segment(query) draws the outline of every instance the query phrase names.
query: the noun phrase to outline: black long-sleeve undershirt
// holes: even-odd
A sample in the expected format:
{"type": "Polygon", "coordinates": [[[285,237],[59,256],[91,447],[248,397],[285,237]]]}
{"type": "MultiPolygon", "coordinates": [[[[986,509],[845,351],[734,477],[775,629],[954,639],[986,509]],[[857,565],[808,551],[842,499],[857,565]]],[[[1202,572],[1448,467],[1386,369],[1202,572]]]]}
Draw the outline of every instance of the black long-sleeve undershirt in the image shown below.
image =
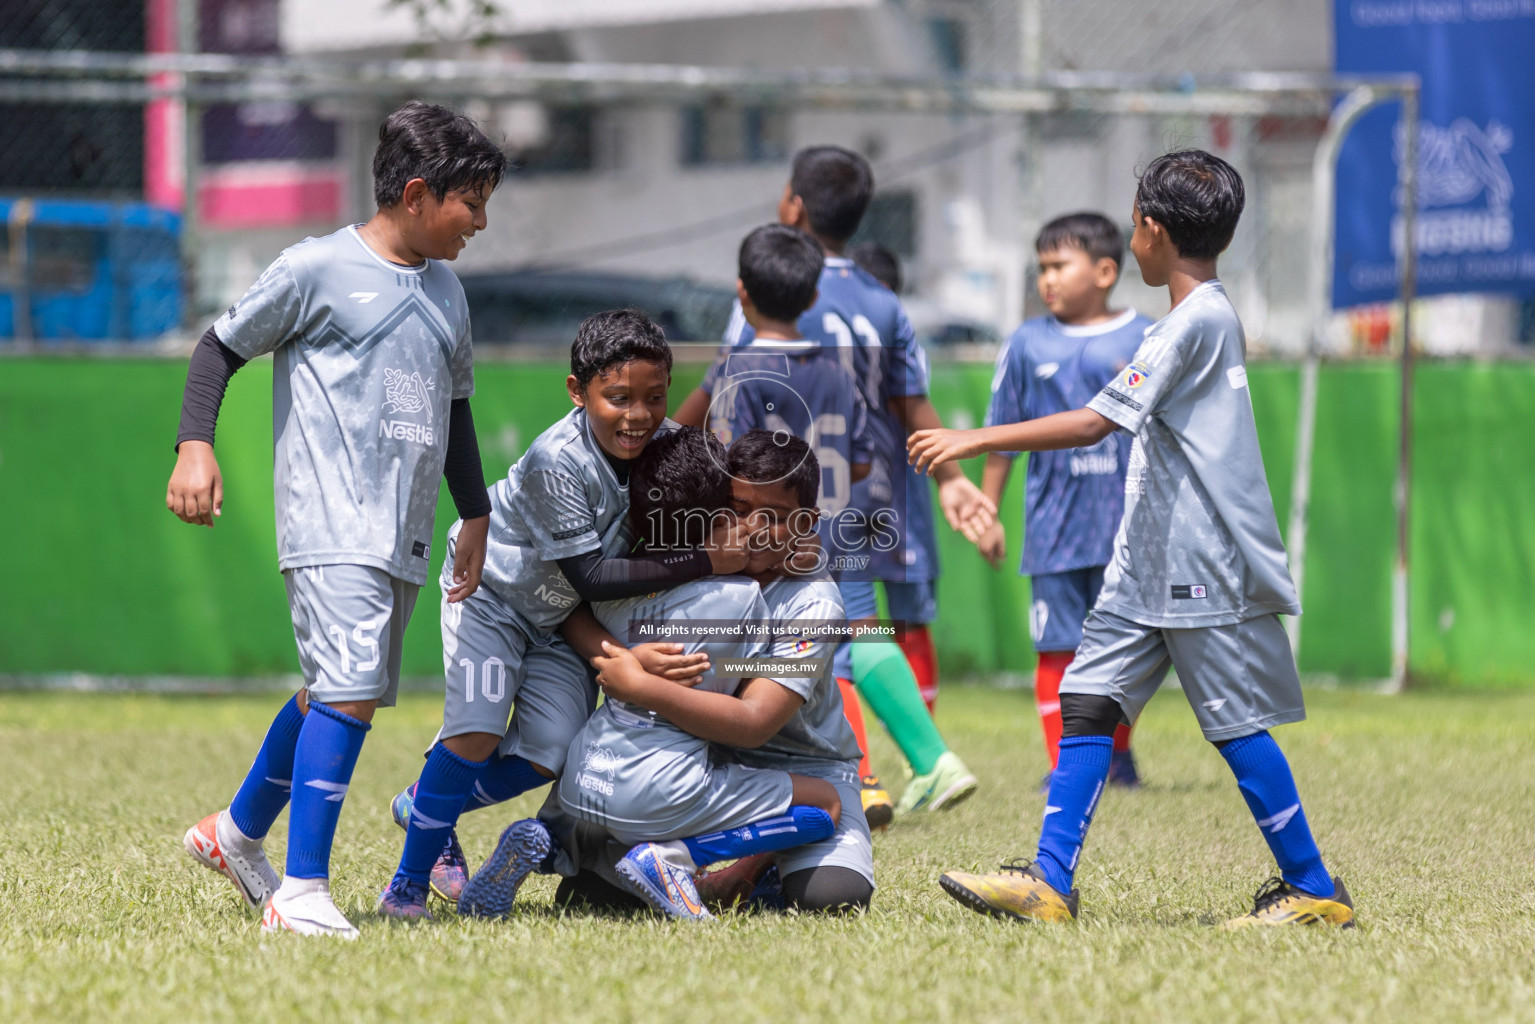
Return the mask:
{"type": "Polygon", "coordinates": [[[176,446],[187,440],[200,440],[213,445],[217,418],[229,380],[247,361],[222,343],[211,326],[201,338],[191,357],[185,386],[176,446]]]}
{"type": "MultiPolygon", "coordinates": [[[[213,445],[218,415],[230,378],[248,362],[222,343],[211,326],[194,349],[189,365],[176,444],[197,439],[213,445]]],[[[451,401],[443,474],[460,518],[471,519],[490,515],[491,505],[485,483],[469,399],[459,398],[451,401]]]]}
{"type": "Polygon", "coordinates": [[[469,399],[461,398],[451,400],[448,436],[443,473],[456,509],[461,519],[472,519],[491,515],[492,508],[485,481],[469,399]]]}
{"type": "Polygon", "coordinates": [[[581,598],[588,602],[626,599],[701,578],[712,573],[712,564],[707,553],[699,549],[640,554],[625,558],[604,558],[600,549],[557,560],[561,570],[581,598]]]}

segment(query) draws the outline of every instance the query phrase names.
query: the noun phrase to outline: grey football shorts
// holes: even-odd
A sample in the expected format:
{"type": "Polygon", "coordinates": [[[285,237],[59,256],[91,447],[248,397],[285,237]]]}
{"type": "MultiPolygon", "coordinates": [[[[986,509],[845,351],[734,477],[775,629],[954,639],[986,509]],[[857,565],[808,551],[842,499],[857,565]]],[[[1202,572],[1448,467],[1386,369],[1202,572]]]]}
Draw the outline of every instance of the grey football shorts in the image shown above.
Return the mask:
{"type": "Polygon", "coordinates": [[[555,788],[567,814],[603,828],[624,844],[678,839],[736,827],[785,813],[792,800],[792,783],[787,773],[778,770],[750,768],[734,763],[715,763],[709,758],[707,744],[681,736],[681,742],[668,745],[670,737],[682,735],[670,725],[635,725],[644,719],[613,702],[594,715],[571,745],[569,768],[555,788]]]}
{"type": "Polygon", "coordinates": [[[1304,703],[1296,666],[1287,635],[1277,615],[1270,614],[1229,625],[1176,629],[1142,625],[1096,609],[1084,624],[1082,642],[1061,683],[1060,693],[1108,696],[1120,704],[1128,721],[1134,722],[1163,681],[1169,666],[1174,668],[1206,740],[1214,741],[1234,739],[1305,718],[1304,703]]]}
{"type": "Polygon", "coordinates": [[[444,722],[439,739],[476,732],[504,736],[498,752],[503,756],[518,755],[559,775],[571,742],[594,710],[597,690],[588,664],[559,639],[542,645],[530,639],[525,623],[500,597],[483,585],[464,602],[448,604],[452,558],[450,552],[442,574],[443,605],[441,619],[445,683],[444,722]]]}
{"type": "Polygon", "coordinates": [[[862,875],[871,885],[875,885],[871,833],[862,808],[861,785],[856,764],[808,759],[785,759],[777,764],[790,773],[823,779],[834,784],[841,801],[842,811],[833,836],[825,840],[781,851],[775,855],[780,877],[813,868],[832,866],[850,869],[862,875]]]}
{"type": "Polygon", "coordinates": [[[284,575],[302,671],[311,699],[324,703],[376,700],[383,706],[395,705],[401,662],[403,637],[420,588],[375,567],[352,564],[336,564],[289,569],[284,575]]]}

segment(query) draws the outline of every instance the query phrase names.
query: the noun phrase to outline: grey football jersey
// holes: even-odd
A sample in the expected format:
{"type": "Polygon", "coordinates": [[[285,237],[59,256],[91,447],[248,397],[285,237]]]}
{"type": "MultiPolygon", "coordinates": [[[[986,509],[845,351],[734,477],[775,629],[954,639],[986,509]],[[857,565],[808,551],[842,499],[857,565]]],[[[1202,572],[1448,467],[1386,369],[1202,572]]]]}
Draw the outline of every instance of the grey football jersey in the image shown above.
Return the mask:
{"type": "Polygon", "coordinates": [[[631,636],[631,626],[645,621],[682,624],[691,620],[710,620],[734,625],[714,639],[678,639],[689,653],[708,652],[712,668],[694,688],[723,693],[734,693],[743,677],[721,673],[725,661],[762,657],[769,649],[769,613],[762,592],[755,581],[743,576],[710,576],[636,598],[595,603],[591,608],[595,617],[619,642],[630,645],[647,642],[645,636],[631,636]]]}
{"type": "Polygon", "coordinates": [[[824,659],[825,667],[819,677],[783,678],[776,680],[805,701],[792,718],[760,748],[737,750],[735,758],[745,765],[793,771],[793,759],[812,758],[856,762],[862,754],[844,712],[840,692],[834,675],[832,659],[837,646],[836,641],[795,634],[793,622],[843,622],[845,609],[838,587],[829,577],[781,578],[763,586],[762,593],[775,633],[767,658],[778,660],[824,659]]]}
{"type": "Polygon", "coordinates": [[[273,399],[276,527],[280,569],[342,563],[374,566],[418,586],[427,582],[433,522],[445,456],[450,401],[473,394],[472,357],[468,312],[459,280],[444,263],[429,260],[414,268],[394,265],[372,250],[351,226],[319,239],[310,238],[285,250],[213,327],[222,344],[246,359],[274,352],[273,399]]]}
{"type": "MultiPolygon", "coordinates": [[[[640,707],[609,699],[598,708],[571,744],[570,763],[587,765],[595,759],[612,769],[621,762],[621,770],[610,771],[612,791],[591,792],[577,779],[569,778],[561,785],[561,797],[572,806],[616,820],[666,825],[706,780],[709,768],[709,743],[640,707]]],[[[726,660],[760,657],[767,651],[766,628],[769,615],[757,583],[741,576],[711,576],[646,596],[596,604],[591,608],[599,622],[622,643],[631,643],[630,626],[645,620],[673,622],[702,619],[738,623],[741,627],[710,641],[682,640],[687,652],[708,651],[712,668],[697,688],[720,693],[733,693],[743,680],[720,671],[726,660]],[[763,628],[758,634],[747,631],[748,623],[763,628]]]]}
{"type": "MultiPolygon", "coordinates": [[[[523,617],[536,635],[549,633],[564,620],[580,598],[558,567],[557,560],[600,549],[606,558],[625,554],[631,540],[627,520],[629,496],[591,434],[584,409],[576,408],[537,437],[505,477],[490,489],[492,510],[483,582],[523,617]]],[[[660,430],[675,429],[676,423],[666,419],[660,430]]]]}
{"type": "Polygon", "coordinates": [[[1087,406],[1136,435],[1129,459],[1125,508],[1097,607],[1143,625],[1182,628],[1230,624],[1268,613],[1300,614],[1300,606],[1291,580],[1261,457],[1245,367],[1245,340],[1239,319],[1219,280],[1201,284],[1148,332],[1134,359],[1087,406]]]}

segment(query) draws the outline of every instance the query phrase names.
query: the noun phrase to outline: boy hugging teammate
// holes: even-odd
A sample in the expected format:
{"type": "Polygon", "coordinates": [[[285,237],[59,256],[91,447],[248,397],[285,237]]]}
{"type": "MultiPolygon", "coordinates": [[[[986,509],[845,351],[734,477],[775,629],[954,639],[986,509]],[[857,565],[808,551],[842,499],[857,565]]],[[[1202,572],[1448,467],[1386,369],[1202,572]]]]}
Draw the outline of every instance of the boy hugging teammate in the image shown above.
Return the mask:
{"type": "Polygon", "coordinates": [[[336,908],[329,891],[329,856],[343,801],[376,707],[394,705],[405,629],[428,569],[439,478],[445,476],[464,524],[444,587],[455,606],[477,591],[490,510],[468,400],[473,391],[470,331],[463,289],[447,265],[486,224],[485,204],[504,174],[505,157],[469,120],[439,106],[411,102],[384,120],[372,165],[378,212],[369,221],[288,248],[200,340],[189,369],[167,506],[186,522],[212,526],[222,506],[222,482],[213,452],[214,428],[227,381],[245,362],[270,351],[274,356],[275,503],[279,567],[284,573],[305,687],[279,711],[231,805],[188,830],[183,843],[195,860],[226,875],[249,906],[264,910],[263,929],[355,938],[359,932],[336,908]],[[291,799],[286,875],[280,883],[262,851],[263,838],[291,799]]]}
{"type": "Polygon", "coordinates": [[[1168,287],[1172,310],[1148,332],[1133,361],[1081,409],[970,431],[920,431],[909,445],[912,462],[922,468],[991,451],[1043,451],[1092,446],[1119,429],[1133,435],[1125,508],[1101,593],[1083,629],[1082,643],[1060,686],[1063,731],[1034,862],[986,876],[952,871],[939,880],[946,893],[978,911],[1011,918],[1067,921],[1077,917],[1078,895],[1073,886],[1079,855],[1110,768],[1113,732],[1123,722],[1135,720],[1172,665],[1204,734],[1225,758],[1281,873],[1258,889],[1252,912],[1227,922],[1229,927],[1296,924],[1353,925],[1353,904],[1343,882],[1328,873],[1315,843],[1287,761],[1267,729],[1305,717],[1297,669],[1279,615],[1300,613],[1264,472],[1247,381],[1243,328],[1216,274],[1216,258],[1229,245],[1244,204],[1244,186],[1235,168],[1206,152],[1193,150],[1160,156],[1142,174],[1134,203],[1131,248],[1147,285],[1168,287]]]}
{"type": "MultiPolygon", "coordinates": [[[[1125,244],[1118,228],[1100,213],[1077,213],[1047,223],[1034,242],[1039,262],[1038,290],[1051,315],[1023,322],[998,355],[986,425],[996,427],[1082,407],[1130,363],[1152,321],[1130,309],[1112,312],[1107,302],[1118,277],[1125,244]]],[[[1035,693],[1050,769],[1056,767],[1061,731],[1058,685],[1082,638],[1082,623],[1097,599],[1123,509],[1130,442],[1112,433],[1090,448],[1035,452],[1028,457],[1024,507],[1024,542],[1021,571],[1031,577],[1030,630],[1038,658],[1035,693]]],[[[1139,782],[1130,748],[1129,725],[1116,729],[1109,783],[1135,787],[1139,782]]],[[[1016,452],[993,452],[987,455],[982,486],[987,496],[999,505],[1016,452]]],[[[995,567],[1005,556],[1005,536],[1000,520],[977,543],[982,555],[995,567]]]]}
{"type": "Polygon", "coordinates": [[[511,825],[496,851],[465,889],[462,902],[506,914],[523,880],[535,869],[570,875],[587,868],[671,917],[708,917],[693,880],[696,870],[715,861],[778,853],[785,897],[795,908],[816,909],[866,905],[873,887],[872,848],[858,798],[857,745],[844,718],[830,665],[834,643],[798,635],[794,627],[841,627],[843,612],[837,589],[826,576],[791,577],[787,564],[796,547],[795,524],[810,521],[821,470],[807,444],[781,432],[754,431],[737,440],[727,455],[716,439],[687,427],[651,445],[634,470],[638,492],[630,510],[631,525],[648,551],[705,542],[704,534],[744,520],[753,534],[753,562],[743,575],[711,578],[628,601],[600,602],[591,608],[602,627],[623,638],[645,623],[735,623],[735,630],[685,643],[689,652],[708,651],[712,667],[698,686],[683,686],[648,672],[633,653],[606,641],[596,663],[607,698],[571,745],[572,767],[539,817],[511,825]],[[746,657],[805,664],[802,677],[743,677],[727,667],[746,657]]]}
{"type": "MultiPolygon", "coordinates": [[[[393,817],[407,833],[398,870],[379,903],[380,914],[401,918],[427,917],[428,885],[443,899],[457,901],[468,877],[453,827],[464,810],[491,806],[545,784],[561,774],[572,739],[595,708],[596,690],[585,658],[600,652],[600,637],[574,650],[555,633],[580,603],[630,598],[745,565],[745,546],[722,535],[709,547],[648,552],[629,557],[630,462],[673,423],[665,419],[672,355],[659,327],[640,311],[620,310],[592,315],[583,322],[572,345],[567,390],[575,408],[538,437],[491,493],[490,529],[483,588],[460,605],[444,604],[442,623],[446,680],[444,722],[418,781],[393,799],[393,817]]],[[[662,673],[704,660],[669,658],[667,645],[648,645],[638,652],[649,668],[662,673]]],[[[450,546],[462,540],[465,523],[450,530],[450,546]]],[[[464,914],[484,911],[472,900],[459,908],[464,914]]]]}

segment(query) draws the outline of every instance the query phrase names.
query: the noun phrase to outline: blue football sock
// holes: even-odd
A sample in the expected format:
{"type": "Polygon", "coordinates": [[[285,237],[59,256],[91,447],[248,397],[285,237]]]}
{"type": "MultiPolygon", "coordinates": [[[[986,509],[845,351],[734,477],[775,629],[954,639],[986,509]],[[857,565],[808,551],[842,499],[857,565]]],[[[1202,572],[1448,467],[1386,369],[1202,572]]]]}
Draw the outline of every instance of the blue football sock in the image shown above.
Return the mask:
{"type": "Polygon", "coordinates": [[[432,867],[443,850],[449,834],[463,810],[472,788],[487,766],[489,761],[474,762],[464,759],[439,742],[431,750],[413,795],[411,813],[406,825],[406,837],[396,878],[405,878],[424,883],[428,881],[432,867]]]}
{"type": "Polygon", "coordinates": [[[230,818],[242,834],[252,839],[262,839],[289,800],[295,751],[304,719],[295,694],[281,709],[272,722],[252,765],[229,807],[230,818]]]}
{"type": "Polygon", "coordinates": [[[1243,796],[1274,856],[1286,883],[1311,895],[1325,897],[1333,895],[1335,885],[1321,858],[1309,827],[1287,759],[1268,732],[1264,731],[1216,745],[1234,773],[1243,796]]]}
{"type": "Polygon", "coordinates": [[[835,826],[826,810],[796,804],[790,807],[788,814],[761,820],[739,828],[682,839],[697,866],[701,867],[718,861],[777,851],[820,841],[831,837],[835,831],[835,826]]]}
{"type": "Polygon", "coordinates": [[[286,874],[294,878],[328,878],[330,852],[343,802],[366,735],[371,726],[326,705],[311,701],[295,749],[286,874]]]}
{"type": "Polygon", "coordinates": [[[1051,775],[1049,789],[1036,858],[1036,862],[1050,885],[1062,894],[1070,893],[1081,849],[1109,771],[1112,749],[1112,736],[1073,736],[1060,740],[1058,763],[1051,775]]]}
{"type": "Polygon", "coordinates": [[[525,758],[515,755],[492,758],[475,782],[464,809],[473,810],[491,806],[508,800],[553,781],[540,773],[525,758]]]}

